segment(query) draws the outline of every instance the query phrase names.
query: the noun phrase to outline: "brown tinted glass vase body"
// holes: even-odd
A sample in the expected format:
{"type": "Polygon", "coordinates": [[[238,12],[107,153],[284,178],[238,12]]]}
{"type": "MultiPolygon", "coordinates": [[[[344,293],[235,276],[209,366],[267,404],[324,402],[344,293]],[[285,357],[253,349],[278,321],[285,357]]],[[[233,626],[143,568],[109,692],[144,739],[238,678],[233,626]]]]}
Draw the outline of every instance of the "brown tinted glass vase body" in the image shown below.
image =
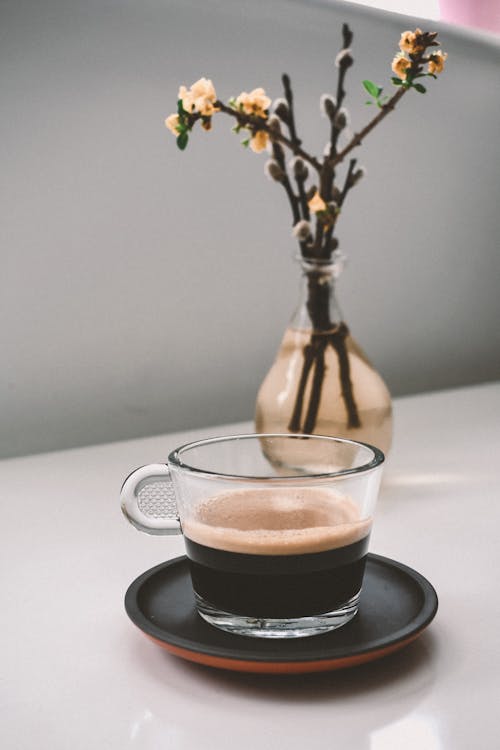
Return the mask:
{"type": "MultiPolygon", "coordinates": [[[[353,338],[340,312],[335,298],[334,279],[336,272],[334,263],[303,262],[303,276],[301,300],[289,326],[286,330],[275,360],[260,388],[257,399],[255,420],[257,432],[290,432],[344,437],[372,444],[388,454],[392,437],[392,411],[390,394],[383,380],[353,338]]],[[[274,464],[294,465],[293,456],[267,456],[274,464]]]]}

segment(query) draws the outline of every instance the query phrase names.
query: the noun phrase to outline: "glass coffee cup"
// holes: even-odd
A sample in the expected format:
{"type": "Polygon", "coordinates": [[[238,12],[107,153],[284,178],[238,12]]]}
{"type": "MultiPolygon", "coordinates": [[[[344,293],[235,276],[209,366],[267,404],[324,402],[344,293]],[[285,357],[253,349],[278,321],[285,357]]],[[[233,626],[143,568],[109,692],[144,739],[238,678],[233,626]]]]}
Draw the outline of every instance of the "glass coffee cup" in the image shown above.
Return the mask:
{"type": "Polygon", "coordinates": [[[202,618],[215,627],[240,635],[267,638],[293,638],[325,633],[350,621],[357,614],[373,516],[385,456],[377,448],[347,439],[307,435],[253,434],[212,438],[187,444],[171,452],[166,464],[151,464],[135,470],[124,482],[121,493],[122,511],[135,528],[151,534],[183,534],[197,610],[202,618]],[[277,452],[293,457],[294,468],[280,468],[266,460],[266,454],[275,456],[277,452]]]}

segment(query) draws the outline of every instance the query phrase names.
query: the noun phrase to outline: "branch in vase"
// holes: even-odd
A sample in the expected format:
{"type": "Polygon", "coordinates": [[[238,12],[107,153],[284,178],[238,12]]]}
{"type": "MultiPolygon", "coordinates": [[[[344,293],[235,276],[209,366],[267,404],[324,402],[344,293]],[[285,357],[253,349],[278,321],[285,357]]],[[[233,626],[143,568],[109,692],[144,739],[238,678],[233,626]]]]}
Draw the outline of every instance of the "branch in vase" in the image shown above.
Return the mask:
{"type": "MultiPolygon", "coordinates": [[[[282,183],[290,203],[294,227],[293,232],[299,243],[303,257],[310,260],[330,260],[339,242],[333,235],[340,211],[350,190],[355,186],[363,174],[363,170],[356,168],[357,160],[351,157],[341,190],[335,183],[337,167],[395,107],[411,87],[421,94],[427,91],[419,79],[441,73],[447,56],[439,50],[426,55],[428,48],[438,46],[435,33],[424,33],[419,29],[402,33],[399,44],[400,50],[392,62],[393,84],[400,89],[392,96],[382,96],[382,88],[371,81],[363,80],[363,85],[379,111],[340,151],[338,145],[339,139],[347,124],[347,113],[343,106],[346,95],[345,86],[346,73],[353,63],[350,47],[354,36],[346,23],[342,27],[343,45],[336,59],[338,70],[336,99],[327,95],[322,96],[322,108],[330,120],[330,140],[321,160],[307,152],[297,134],[291,81],[287,73],[282,76],[285,99],[275,102],[274,116],[269,115],[270,99],[262,88],[242,93],[226,105],[217,98],[212,82],[204,77],[187,89],[182,85],[179,90],[177,114],[170,115],[164,122],[176,137],[178,147],[184,151],[195,122],[199,121],[205,130],[211,130],[212,116],[220,111],[236,120],[235,132],[246,129],[248,136],[242,143],[258,153],[270,147],[273,157],[266,165],[266,172],[273,180],[282,183]],[[319,188],[314,185],[307,187],[308,165],[317,172],[319,188]],[[288,149],[295,157],[287,169],[284,149],[288,149]],[[288,128],[288,136],[283,135],[281,124],[288,128]],[[424,63],[428,63],[428,72],[423,72],[424,63]],[[315,229],[311,225],[311,218],[315,218],[315,229]],[[295,180],[296,192],[290,178],[295,180]]],[[[361,426],[352,386],[347,341],[349,333],[345,323],[334,324],[330,317],[328,302],[323,296],[320,279],[309,276],[308,306],[312,327],[309,343],[303,346],[302,371],[289,429],[293,431],[300,431],[307,385],[311,379],[303,431],[312,432],[315,428],[325,376],[325,350],[330,344],[337,354],[342,397],[346,408],[349,427],[361,426]]]]}
{"type": "Polygon", "coordinates": [[[326,369],[325,366],[325,350],[328,343],[324,336],[317,337],[313,377],[309,402],[303,428],[304,434],[312,434],[316,425],[322,392],[322,388],[326,369]]]}
{"type": "Polygon", "coordinates": [[[350,376],[350,366],[346,342],[349,331],[346,323],[341,323],[337,332],[332,333],[330,337],[330,342],[337,354],[339,363],[340,377],[342,397],[346,406],[348,421],[348,427],[353,428],[360,427],[361,423],[354,395],[352,383],[350,376]]]}
{"type": "Polygon", "coordinates": [[[292,432],[301,432],[301,418],[303,407],[306,386],[310,371],[315,360],[316,352],[314,345],[312,343],[304,346],[303,353],[303,363],[301,375],[296,395],[294,407],[288,428],[292,432]]]}

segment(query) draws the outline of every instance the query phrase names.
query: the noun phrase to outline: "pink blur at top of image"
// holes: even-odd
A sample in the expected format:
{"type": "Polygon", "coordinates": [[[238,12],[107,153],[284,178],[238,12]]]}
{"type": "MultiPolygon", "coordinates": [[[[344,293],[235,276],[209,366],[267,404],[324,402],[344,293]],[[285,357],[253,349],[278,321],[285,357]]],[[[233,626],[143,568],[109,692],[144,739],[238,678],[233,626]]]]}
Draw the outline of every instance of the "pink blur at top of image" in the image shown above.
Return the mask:
{"type": "Polygon", "coordinates": [[[500,0],[439,0],[440,13],[442,21],[473,27],[487,31],[496,33],[500,33],[500,0]]]}

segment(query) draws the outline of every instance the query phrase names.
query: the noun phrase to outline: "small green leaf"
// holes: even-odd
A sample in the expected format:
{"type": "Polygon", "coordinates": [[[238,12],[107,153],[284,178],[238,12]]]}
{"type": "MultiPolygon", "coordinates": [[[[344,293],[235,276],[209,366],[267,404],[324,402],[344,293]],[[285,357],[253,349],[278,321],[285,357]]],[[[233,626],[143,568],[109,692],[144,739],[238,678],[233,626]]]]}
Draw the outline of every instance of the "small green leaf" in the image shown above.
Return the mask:
{"type": "Polygon", "coordinates": [[[187,146],[189,137],[187,132],[183,132],[178,136],[176,141],[177,145],[180,150],[184,150],[187,146]]]}
{"type": "Polygon", "coordinates": [[[182,117],[185,113],[186,114],[188,113],[184,110],[182,102],[182,98],[177,101],[177,107],[178,115],[182,117]]]}
{"type": "Polygon", "coordinates": [[[431,73],[427,73],[426,75],[435,79],[436,80],[437,80],[437,76],[435,74],[431,73]]]}
{"type": "Polygon", "coordinates": [[[369,94],[375,98],[377,98],[379,94],[379,89],[376,85],[376,84],[369,80],[363,80],[363,82],[362,83],[365,89],[369,94]]]}
{"type": "Polygon", "coordinates": [[[233,132],[237,134],[239,133],[242,127],[239,123],[232,128],[232,132],[233,132]]]}
{"type": "Polygon", "coordinates": [[[417,83],[412,86],[420,93],[426,93],[426,88],[421,84],[417,83]]]}
{"type": "Polygon", "coordinates": [[[377,98],[379,98],[383,91],[383,87],[377,87],[377,98]]]}
{"type": "Polygon", "coordinates": [[[391,80],[393,84],[397,86],[401,86],[403,83],[403,82],[400,78],[394,77],[392,77],[391,80]]]}
{"type": "Polygon", "coordinates": [[[372,100],[368,100],[364,103],[367,105],[372,105],[373,103],[373,101],[372,100]]]}
{"type": "Polygon", "coordinates": [[[245,147],[248,147],[250,142],[250,140],[249,138],[242,141],[241,140],[241,145],[245,147]]]}

